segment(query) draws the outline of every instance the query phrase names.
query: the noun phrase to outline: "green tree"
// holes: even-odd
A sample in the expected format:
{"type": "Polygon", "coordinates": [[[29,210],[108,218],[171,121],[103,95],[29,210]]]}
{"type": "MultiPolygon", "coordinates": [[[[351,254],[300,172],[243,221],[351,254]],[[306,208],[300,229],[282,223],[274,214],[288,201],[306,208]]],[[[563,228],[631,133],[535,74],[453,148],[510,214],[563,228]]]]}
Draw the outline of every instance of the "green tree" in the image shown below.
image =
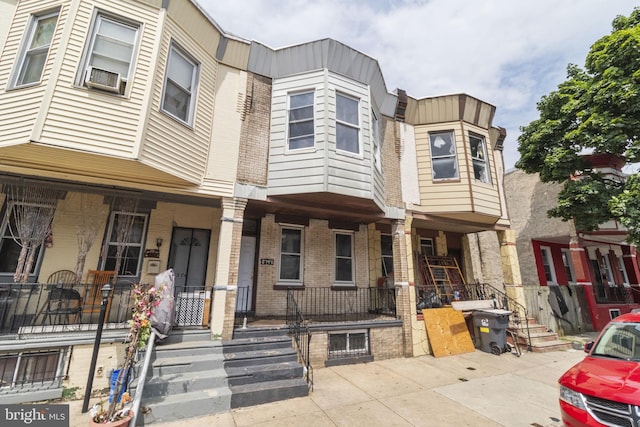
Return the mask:
{"type": "Polygon", "coordinates": [[[629,17],[619,16],[613,20],[611,34],[603,37],[593,44],[587,56],[584,69],[570,63],[567,69],[567,80],[560,84],[556,90],[542,97],[537,106],[540,117],[521,129],[518,146],[521,157],[515,166],[529,173],[538,173],[542,182],[564,183],[563,189],[559,194],[557,207],[548,212],[548,216],[574,221],[577,228],[584,231],[593,231],[602,223],[610,219],[617,219],[629,229],[629,240],[640,244],[640,177],[636,171],[624,182],[607,179],[595,170],[583,154],[612,154],[629,163],[640,162],[640,8],[636,8],[629,17]]]}

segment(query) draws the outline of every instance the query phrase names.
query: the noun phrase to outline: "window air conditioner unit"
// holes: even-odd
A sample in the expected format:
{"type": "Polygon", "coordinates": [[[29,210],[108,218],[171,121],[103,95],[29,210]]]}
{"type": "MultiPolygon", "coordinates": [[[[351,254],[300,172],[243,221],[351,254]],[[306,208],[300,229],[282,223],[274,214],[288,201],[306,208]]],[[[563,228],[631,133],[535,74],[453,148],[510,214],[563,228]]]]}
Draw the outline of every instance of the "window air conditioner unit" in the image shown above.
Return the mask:
{"type": "Polygon", "coordinates": [[[107,91],[122,94],[124,89],[123,84],[124,82],[119,73],[116,73],[98,68],[90,66],[86,69],[85,83],[88,87],[107,91]]]}

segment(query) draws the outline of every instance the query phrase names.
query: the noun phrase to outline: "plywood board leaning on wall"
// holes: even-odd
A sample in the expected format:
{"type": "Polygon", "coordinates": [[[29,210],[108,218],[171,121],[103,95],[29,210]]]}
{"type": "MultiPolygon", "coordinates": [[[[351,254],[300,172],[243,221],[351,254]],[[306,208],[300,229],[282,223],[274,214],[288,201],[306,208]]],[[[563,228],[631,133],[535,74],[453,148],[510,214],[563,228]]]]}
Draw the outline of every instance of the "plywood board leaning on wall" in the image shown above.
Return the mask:
{"type": "Polygon", "coordinates": [[[474,352],[475,348],[465,322],[462,312],[454,310],[453,308],[447,307],[448,308],[426,309],[422,311],[429,341],[434,356],[437,357],[474,352]]]}

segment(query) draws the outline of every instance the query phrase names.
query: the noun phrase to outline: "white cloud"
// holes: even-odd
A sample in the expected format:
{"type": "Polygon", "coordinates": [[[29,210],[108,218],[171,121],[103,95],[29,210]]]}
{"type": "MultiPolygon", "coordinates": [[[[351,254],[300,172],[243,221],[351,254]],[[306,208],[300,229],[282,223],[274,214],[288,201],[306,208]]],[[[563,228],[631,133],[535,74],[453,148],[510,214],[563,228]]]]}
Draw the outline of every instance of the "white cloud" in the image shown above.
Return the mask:
{"type": "Polygon", "coordinates": [[[538,0],[534,2],[507,0],[377,0],[373,1],[357,0],[236,0],[229,2],[214,0],[196,0],[224,30],[247,39],[253,39],[275,48],[329,37],[346,44],[378,60],[389,91],[400,87],[416,98],[463,92],[495,105],[497,109],[494,125],[506,127],[509,134],[505,143],[505,165],[511,168],[518,158],[517,147],[518,128],[537,118],[536,104],[541,96],[556,88],[565,77],[567,63],[582,65],[591,44],[611,30],[611,21],[618,15],[629,15],[635,5],[627,0],[538,0]]]}

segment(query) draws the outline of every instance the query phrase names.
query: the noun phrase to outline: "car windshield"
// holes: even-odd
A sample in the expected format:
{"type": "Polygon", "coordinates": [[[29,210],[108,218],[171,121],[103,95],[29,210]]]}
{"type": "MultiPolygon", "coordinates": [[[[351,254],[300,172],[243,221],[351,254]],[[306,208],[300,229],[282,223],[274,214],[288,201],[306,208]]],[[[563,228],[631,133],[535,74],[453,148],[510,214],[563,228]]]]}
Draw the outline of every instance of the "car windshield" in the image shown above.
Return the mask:
{"type": "Polygon", "coordinates": [[[591,354],[594,356],[601,356],[636,361],[640,361],[640,323],[611,323],[601,336],[591,354]]]}

